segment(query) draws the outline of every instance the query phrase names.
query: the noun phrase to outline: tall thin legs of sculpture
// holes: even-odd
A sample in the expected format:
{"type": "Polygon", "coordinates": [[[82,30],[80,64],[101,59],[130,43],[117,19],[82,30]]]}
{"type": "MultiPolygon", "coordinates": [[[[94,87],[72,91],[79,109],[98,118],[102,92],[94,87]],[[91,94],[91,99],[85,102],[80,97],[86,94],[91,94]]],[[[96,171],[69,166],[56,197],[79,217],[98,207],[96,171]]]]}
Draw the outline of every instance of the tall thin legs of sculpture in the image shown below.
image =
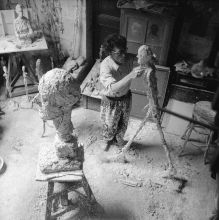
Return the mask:
{"type": "Polygon", "coordinates": [[[157,81],[155,73],[156,73],[156,69],[153,60],[153,53],[149,46],[143,45],[138,49],[138,53],[137,58],[141,68],[145,69],[145,70],[143,74],[144,83],[148,99],[149,99],[148,110],[146,115],[139,127],[135,133],[125,146],[123,147],[122,152],[123,155],[128,151],[134,139],[138,134],[144,126],[148,118],[152,113],[152,115],[156,122],[157,128],[161,138],[162,144],[166,154],[168,161],[169,166],[169,170],[171,174],[175,174],[176,172],[172,160],[169,147],[165,139],[160,120],[160,113],[158,109],[159,104],[158,101],[158,96],[157,81]]]}

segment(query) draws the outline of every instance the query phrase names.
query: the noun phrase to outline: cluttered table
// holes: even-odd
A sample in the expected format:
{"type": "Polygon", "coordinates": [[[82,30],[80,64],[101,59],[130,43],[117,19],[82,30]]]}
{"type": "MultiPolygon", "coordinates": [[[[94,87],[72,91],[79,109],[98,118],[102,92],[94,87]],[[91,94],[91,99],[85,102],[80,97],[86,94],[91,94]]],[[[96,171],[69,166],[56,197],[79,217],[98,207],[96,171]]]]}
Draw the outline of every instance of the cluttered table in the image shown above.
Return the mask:
{"type": "Polygon", "coordinates": [[[42,37],[35,40],[32,44],[28,45],[22,45],[19,43],[18,42],[15,35],[9,35],[5,36],[0,36],[0,54],[4,54],[17,53],[31,51],[43,50],[47,50],[48,49],[46,41],[44,37],[42,35],[42,37]]]}
{"type": "Polygon", "coordinates": [[[200,62],[192,65],[187,64],[186,62],[182,62],[175,64],[175,73],[174,71],[175,77],[175,83],[179,85],[187,86],[192,88],[206,90],[206,91],[215,92],[217,88],[219,81],[217,78],[213,68],[212,68],[205,66],[201,60],[200,62]]]}
{"type": "MultiPolygon", "coordinates": [[[[4,36],[0,36],[0,54],[6,54],[8,55],[8,59],[6,63],[2,64],[4,72],[4,75],[6,79],[6,86],[10,97],[18,95],[15,92],[13,95],[13,92],[14,86],[19,79],[22,75],[27,77],[27,79],[35,85],[37,81],[36,77],[35,72],[31,67],[27,58],[21,53],[26,52],[32,52],[46,50],[48,49],[46,41],[43,35],[42,37],[41,37],[34,40],[31,44],[23,45],[19,42],[18,41],[15,35],[8,35],[4,36]],[[22,72],[19,67],[18,69],[14,69],[18,64],[17,60],[18,54],[22,60],[23,65],[22,68],[22,72]],[[7,66],[6,68],[6,64],[7,62],[7,66]]],[[[23,94],[28,93],[28,87],[26,84],[25,90],[20,91],[23,94]]],[[[36,89],[37,92],[37,85],[33,87],[33,93],[36,89]]]]}

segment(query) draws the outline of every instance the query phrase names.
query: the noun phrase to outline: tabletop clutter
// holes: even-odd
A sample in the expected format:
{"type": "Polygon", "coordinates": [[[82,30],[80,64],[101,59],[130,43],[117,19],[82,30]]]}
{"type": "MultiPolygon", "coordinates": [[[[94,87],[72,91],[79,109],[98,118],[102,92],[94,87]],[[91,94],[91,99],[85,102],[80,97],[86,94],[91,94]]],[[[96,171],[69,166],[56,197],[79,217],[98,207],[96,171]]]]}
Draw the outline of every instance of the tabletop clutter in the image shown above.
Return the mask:
{"type": "Polygon", "coordinates": [[[206,60],[201,60],[198,62],[197,63],[187,62],[185,60],[178,62],[173,66],[175,67],[175,71],[185,75],[190,75],[196,78],[213,77],[214,77],[215,70],[213,67],[209,67],[206,60]]]}

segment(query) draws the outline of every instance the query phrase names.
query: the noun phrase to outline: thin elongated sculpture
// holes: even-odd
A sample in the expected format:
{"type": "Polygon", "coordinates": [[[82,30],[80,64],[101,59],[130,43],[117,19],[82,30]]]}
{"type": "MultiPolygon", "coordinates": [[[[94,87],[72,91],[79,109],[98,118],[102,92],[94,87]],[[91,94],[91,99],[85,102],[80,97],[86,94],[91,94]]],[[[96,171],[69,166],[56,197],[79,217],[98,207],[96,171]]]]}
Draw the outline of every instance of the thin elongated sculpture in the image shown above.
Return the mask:
{"type": "Polygon", "coordinates": [[[143,75],[144,83],[148,100],[149,100],[148,109],[148,110],[145,117],[142,121],[139,127],[136,131],[135,133],[125,146],[124,146],[122,150],[122,154],[123,154],[128,151],[133,141],[138,134],[145,125],[146,122],[148,118],[152,115],[156,122],[157,128],[161,138],[163,148],[164,148],[168,160],[169,168],[171,173],[174,174],[176,171],[173,164],[170,152],[169,146],[167,145],[161,125],[160,116],[160,112],[158,109],[159,105],[158,100],[158,94],[156,74],[156,68],[153,61],[153,54],[149,46],[144,45],[139,48],[137,58],[138,56],[138,64],[139,62],[141,68],[145,69],[143,75]]]}

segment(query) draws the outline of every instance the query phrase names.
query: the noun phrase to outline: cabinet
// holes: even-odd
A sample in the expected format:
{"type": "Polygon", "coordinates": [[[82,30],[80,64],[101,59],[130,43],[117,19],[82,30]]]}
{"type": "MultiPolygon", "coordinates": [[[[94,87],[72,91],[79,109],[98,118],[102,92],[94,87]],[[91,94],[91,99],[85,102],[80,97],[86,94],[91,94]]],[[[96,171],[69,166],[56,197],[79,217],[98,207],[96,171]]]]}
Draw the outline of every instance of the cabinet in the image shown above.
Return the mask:
{"type": "Polygon", "coordinates": [[[211,92],[216,92],[216,90],[218,86],[219,82],[218,79],[212,77],[196,78],[194,77],[190,74],[184,75],[186,74],[182,74],[179,72],[175,72],[176,77],[175,84],[180,85],[181,85],[193,88],[205,90],[211,92]]]}
{"type": "Polygon", "coordinates": [[[120,26],[120,34],[126,37],[127,41],[128,53],[137,54],[137,50],[142,44],[146,44],[150,46],[155,54],[156,54],[159,65],[166,65],[167,58],[171,39],[174,22],[174,18],[170,17],[165,17],[161,15],[156,14],[156,15],[148,12],[144,12],[132,9],[121,9],[120,26]]]}

